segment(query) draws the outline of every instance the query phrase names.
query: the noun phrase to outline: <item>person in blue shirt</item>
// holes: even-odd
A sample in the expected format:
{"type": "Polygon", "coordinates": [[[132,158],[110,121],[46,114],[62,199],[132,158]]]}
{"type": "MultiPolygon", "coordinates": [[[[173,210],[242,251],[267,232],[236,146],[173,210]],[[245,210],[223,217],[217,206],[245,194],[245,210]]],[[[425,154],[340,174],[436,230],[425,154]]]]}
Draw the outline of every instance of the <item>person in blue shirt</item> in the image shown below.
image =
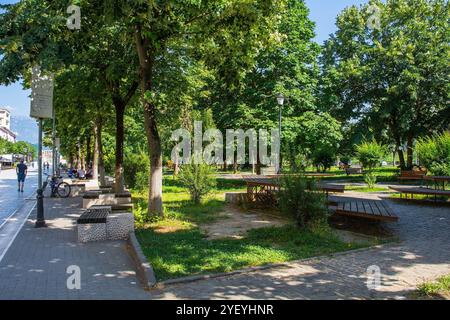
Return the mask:
{"type": "Polygon", "coordinates": [[[28,168],[27,167],[24,163],[24,160],[22,159],[16,168],[16,172],[18,177],[18,192],[24,192],[24,186],[25,180],[27,173],[28,168]]]}

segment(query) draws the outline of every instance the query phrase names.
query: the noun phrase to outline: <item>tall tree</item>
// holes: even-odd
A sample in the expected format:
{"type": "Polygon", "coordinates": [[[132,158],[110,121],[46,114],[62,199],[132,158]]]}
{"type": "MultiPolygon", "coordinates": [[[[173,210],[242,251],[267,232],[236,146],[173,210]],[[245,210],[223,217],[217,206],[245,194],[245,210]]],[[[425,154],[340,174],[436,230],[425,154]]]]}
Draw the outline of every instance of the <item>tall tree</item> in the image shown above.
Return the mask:
{"type": "MultiPolygon", "coordinates": [[[[131,18],[129,24],[132,28],[136,49],[139,59],[140,85],[150,161],[149,214],[155,214],[162,215],[162,146],[160,132],[158,128],[158,120],[160,113],[159,94],[157,90],[158,80],[166,74],[163,67],[166,57],[172,53],[172,46],[180,46],[186,50],[185,54],[199,60],[203,60],[206,66],[218,70],[217,74],[223,79],[239,79],[252,64],[257,53],[257,49],[261,47],[265,39],[269,38],[277,19],[277,13],[283,6],[285,1],[263,0],[250,0],[246,1],[226,0],[217,0],[205,2],[200,0],[170,2],[156,1],[148,2],[136,1],[121,7],[125,15],[131,18]]],[[[182,68],[177,71],[183,73],[182,68]]]]}
{"type": "Polygon", "coordinates": [[[378,139],[393,140],[399,153],[402,167],[412,167],[414,139],[441,130],[447,126],[450,116],[448,111],[449,83],[448,61],[450,37],[448,20],[450,7],[447,0],[389,0],[385,2],[373,1],[359,8],[354,6],[343,11],[337,18],[338,31],[326,42],[323,58],[322,106],[340,119],[352,122],[362,122],[365,118],[378,139]],[[375,18],[380,24],[373,29],[368,21],[375,18]],[[374,17],[373,5],[379,7],[379,15],[374,17]],[[406,161],[401,149],[405,144],[407,151],[406,161]],[[387,129],[387,134],[382,133],[387,129]]]}

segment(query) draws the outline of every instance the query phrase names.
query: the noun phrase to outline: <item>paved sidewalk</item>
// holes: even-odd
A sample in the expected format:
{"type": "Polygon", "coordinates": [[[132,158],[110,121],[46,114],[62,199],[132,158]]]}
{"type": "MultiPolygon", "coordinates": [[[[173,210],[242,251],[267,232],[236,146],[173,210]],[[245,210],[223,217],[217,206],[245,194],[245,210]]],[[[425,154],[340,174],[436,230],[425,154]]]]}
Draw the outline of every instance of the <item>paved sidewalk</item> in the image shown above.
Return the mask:
{"type": "Polygon", "coordinates": [[[34,229],[36,210],[32,211],[24,226],[0,263],[0,299],[148,299],[149,295],[142,288],[136,278],[133,264],[126,251],[124,241],[99,242],[86,244],[79,244],[76,239],[75,220],[80,214],[81,198],[67,199],[51,199],[45,198],[46,218],[49,227],[44,229],[34,229]],[[70,275],[66,273],[67,266],[76,265],[81,268],[81,290],[67,290],[67,280],[70,275]]]}
{"type": "Polygon", "coordinates": [[[37,187],[37,172],[32,168],[30,168],[25,184],[24,193],[17,192],[18,186],[17,179],[17,175],[15,169],[0,170],[0,226],[5,222],[8,217],[22,205],[25,199],[31,197],[34,193],[37,187]]]}
{"type": "MultiPolygon", "coordinates": [[[[312,259],[302,262],[289,263],[288,266],[250,273],[169,286],[161,290],[151,291],[153,299],[349,299],[381,299],[390,298],[403,299],[419,284],[426,280],[450,273],[450,207],[421,206],[400,202],[388,201],[400,218],[398,224],[392,224],[393,232],[400,237],[401,243],[329,257],[312,259]],[[366,269],[373,265],[379,266],[382,274],[382,286],[376,290],[368,290],[367,283],[366,269]]],[[[367,197],[367,194],[359,194],[353,193],[352,196],[367,197]]]]}

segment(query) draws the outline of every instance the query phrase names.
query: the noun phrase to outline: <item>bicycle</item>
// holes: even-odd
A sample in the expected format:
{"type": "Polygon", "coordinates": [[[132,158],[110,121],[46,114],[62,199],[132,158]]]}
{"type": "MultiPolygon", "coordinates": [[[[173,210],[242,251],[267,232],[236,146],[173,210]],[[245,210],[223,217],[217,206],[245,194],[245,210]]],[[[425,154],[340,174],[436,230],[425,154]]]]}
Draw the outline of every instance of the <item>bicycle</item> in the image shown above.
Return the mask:
{"type": "Polygon", "coordinates": [[[48,174],[48,179],[47,184],[49,184],[51,189],[51,197],[55,197],[66,198],[70,196],[71,190],[71,186],[67,183],[63,181],[61,181],[62,177],[50,176],[48,174]]]}

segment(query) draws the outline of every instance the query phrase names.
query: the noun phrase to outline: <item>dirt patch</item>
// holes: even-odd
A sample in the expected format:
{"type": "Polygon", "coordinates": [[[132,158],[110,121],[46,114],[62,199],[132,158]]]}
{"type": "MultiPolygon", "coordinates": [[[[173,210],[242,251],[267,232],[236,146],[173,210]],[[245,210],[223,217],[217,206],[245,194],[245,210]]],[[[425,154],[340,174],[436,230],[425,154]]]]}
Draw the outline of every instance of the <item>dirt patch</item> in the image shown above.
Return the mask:
{"type": "Polygon", "coordinates": [[[185,222],[175,221],[166,221],[166,223],[163,223],[153,227],[154,232],[162,234],[173,233],[180,231],[187,230],[193,227],[189,223],[185,222]]]}
{"type": "Polygon", "coordinates": [[[261,228],[282,226],[290,222],[287,219],[277,216],[271,212],[260,210],[253,210],[245,211],[242,209],[229,205],[225,209],[221,214],[222,219],[209,224],[200,225],[201,230],[206,234],[208,239],[215,239],[228,238],[239,239],[243,238],[248,230],[261,228]]]}

